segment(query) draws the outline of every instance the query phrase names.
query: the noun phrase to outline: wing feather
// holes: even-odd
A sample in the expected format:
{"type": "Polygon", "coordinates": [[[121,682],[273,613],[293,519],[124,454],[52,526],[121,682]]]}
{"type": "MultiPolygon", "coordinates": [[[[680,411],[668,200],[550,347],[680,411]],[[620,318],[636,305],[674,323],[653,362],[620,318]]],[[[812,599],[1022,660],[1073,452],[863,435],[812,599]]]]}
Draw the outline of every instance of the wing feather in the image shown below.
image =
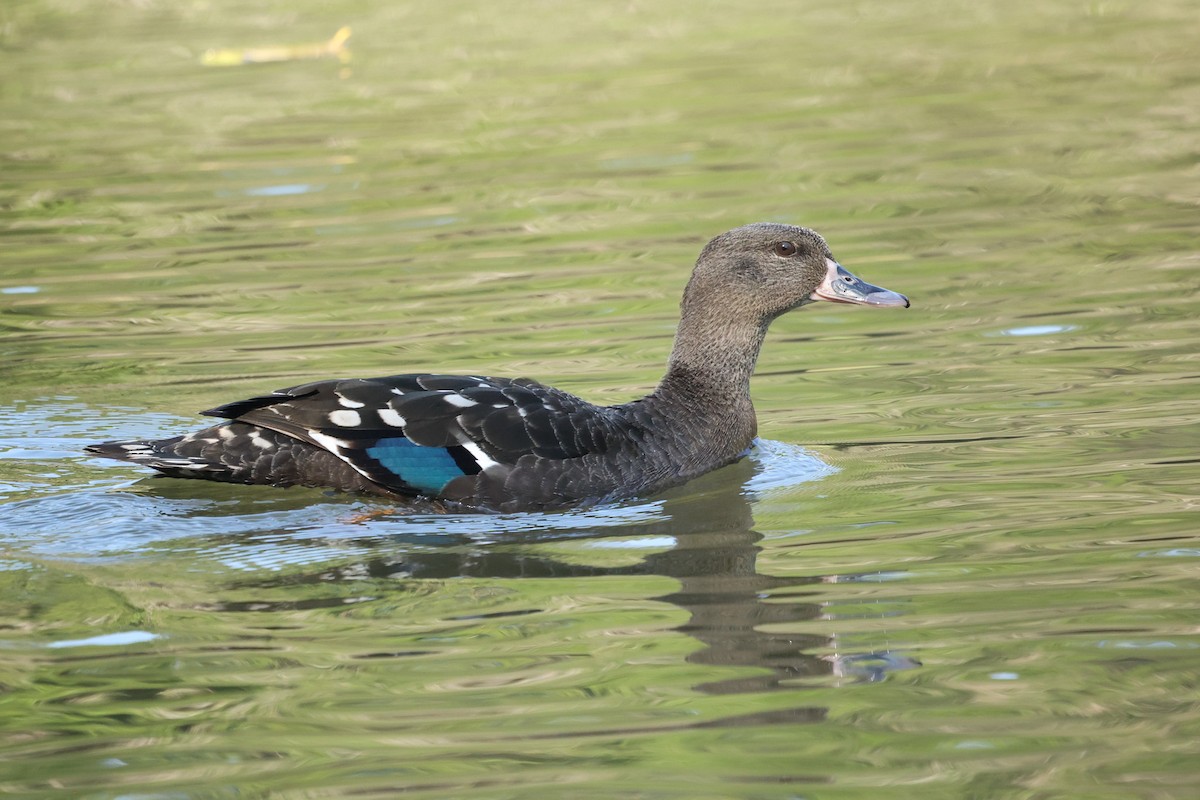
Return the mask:
{"type": "Polygon", "coordinates": [[[206,414],[258,425],[326,449],[371,480],[398,491],[429,494],[431,482],[453,473],[455,463],[468,476],[475,472],[496,470],[496,478],[504,477],[523,458],[565,460],[606,453],[620,433],[611,411],[533,381],[431,374],[406,374],[379,378],[325,381],[301,385],[211,409],[206,414]],[[422,458],[423,447],[443,453],[422,458]],[[415,462],[423,462],[416,479],[415,462]],[[394,448],[404,444],[403,454],[394,448]]]}

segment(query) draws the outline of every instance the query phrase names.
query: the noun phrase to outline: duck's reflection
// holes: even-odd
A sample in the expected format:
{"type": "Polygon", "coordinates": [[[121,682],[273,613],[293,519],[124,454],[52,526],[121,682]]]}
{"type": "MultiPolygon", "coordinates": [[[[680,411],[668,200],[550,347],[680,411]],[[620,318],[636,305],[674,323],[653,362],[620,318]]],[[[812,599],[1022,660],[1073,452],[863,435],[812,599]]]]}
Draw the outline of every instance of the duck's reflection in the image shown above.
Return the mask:
{"type": "Polygon", "coordinates": [[[594,530],[504,532],[501,546],[386,549],[374,538],[373,552],[389,550],[391,554],[309,576],[315,582],[350,578],[402,576],[412,580],[466,578],[530,579],[622,575],[660,575],[678,580],[678,590],[658,598],[687,611],[691,618],[677,629],[705,645],[687,658],[690,663],[727,667],[756,667],[759,675],[738,671],[735,676],[700,684],[694,688],[712,694],[759,692],[804,684],[804,680],[833,675],[868,681],[881,680],[888,672],[918,666],[918,662],[888,651],[835,654],[834,641],[827,635],[796,633],[801,622],[815,619],[823,612],[819,602],[804,602],[802,587],[829,580],[821,576],[777,578],[757,572],[761,535],[753,530],[752,508],[744,488],[756,472],[755,462],[749,458],[662,497],[661,512],[648,519],[634,516],[628,524],[607,524],[594,530]],[[621,537],[674,542],[669,549],[648,555],[638,564],[610,567],[574,563],[561,554],[547,555],[542,544],[564,536],[593,539],[621,537]],[[770,598],[786,587],[786,601],[770,598]]]}
{"type": "Polygon", "coordinates": [[[688,486],[686,495],[669,499],[664,508],[671,518],[668,524],[680,531],[673,549],[647,557],[642,570],[679,579],[681,589],[661,598],[690,612],[690,621],[678,628],[707,646],[689,656],[689,662],[722,666],[747,666],[763,668],[764,674],[735,677],[698,685],[697,690],[718,694],[765,691],[804,683],[801,679],[827,675],[850,676],[857,679],[880,680],[889,671],[914,667],[918,663],[893,653],[828,654],[834,642],[825,635],[796,633],[797,623],[818,618],[823,610],[818,602],[803,602],[798,587],[824,582],[821,576],[777,578],[757,572],[760,534],[754,531],[751,505],[743,488],[754,474],[754,462],[747,459],[688,486]],[[782,588],[787,588],[787,602],[771,601],[769,596],[782,588]],[[786,627],[790,632],[773,633],[763,627],[786,627]],[[869,663],[873,671],[865,673],[858,664],[869,663]]]}

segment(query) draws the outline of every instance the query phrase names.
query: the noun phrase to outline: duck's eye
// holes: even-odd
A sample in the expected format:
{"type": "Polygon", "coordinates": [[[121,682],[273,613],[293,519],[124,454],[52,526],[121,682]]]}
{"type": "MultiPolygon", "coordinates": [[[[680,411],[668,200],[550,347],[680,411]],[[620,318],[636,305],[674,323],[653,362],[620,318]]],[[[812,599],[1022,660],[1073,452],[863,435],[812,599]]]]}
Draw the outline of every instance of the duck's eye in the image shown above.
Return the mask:
{"type": "Polygon", "coordinates": [[[788,241],[782,241],[776,243],[773,248],[776,255],[783,257],[790,257],[795,255],[798,249],[795,243],[788,241]]]}

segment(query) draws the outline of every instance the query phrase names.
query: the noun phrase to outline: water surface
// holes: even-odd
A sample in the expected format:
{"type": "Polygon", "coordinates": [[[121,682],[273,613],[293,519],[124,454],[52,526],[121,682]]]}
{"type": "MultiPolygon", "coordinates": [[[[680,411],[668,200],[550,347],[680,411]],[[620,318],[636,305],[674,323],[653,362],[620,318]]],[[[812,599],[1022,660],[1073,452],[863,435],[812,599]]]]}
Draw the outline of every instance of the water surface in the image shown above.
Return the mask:
{"type": "Polygon", "coordinates": [[[179,4],[22,0],[0,9],[0,350],[0,792],[31,798],[393,797],[736,798],[1191,798],[1199,784],[1196,489],[1200,204],[1200,19],[1191,3],[985,3],[528,4],[499,11],[488,4],[179,4]],[[345,495],[155,479],[136,467],[83,456],[88,441],[187,431],[199,409],[311,379],[427,370],[531,376],[605,403],[649,391],[661,374],[686,273],[709,236],[757,219],[812,225],[856,275],[912,297],[908,312],[812,306],[774,324],[753,386],[763,440],[749,459],[661,497],[557,514],[428,516],[345,495]],[[205,68],[205,50],[319,42],[350,24],[353,58],[205,68]]]}

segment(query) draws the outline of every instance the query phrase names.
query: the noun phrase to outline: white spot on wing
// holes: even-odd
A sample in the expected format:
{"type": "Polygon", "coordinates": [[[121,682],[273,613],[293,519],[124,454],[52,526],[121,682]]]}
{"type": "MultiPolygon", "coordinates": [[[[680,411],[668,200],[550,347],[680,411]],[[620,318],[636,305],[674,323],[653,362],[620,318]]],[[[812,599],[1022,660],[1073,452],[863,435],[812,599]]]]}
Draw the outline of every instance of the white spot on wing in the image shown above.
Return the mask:
{"type": "Polygon", "coordinates": [[[403,416],[393,409],[387,407],[378,409],[377,413],[382,422],[390,426],[402,428],[406,425],[406,421],[403,416]]]}
{"type": "Polygon", "coordinates": [[[218,434],[221,439],[227,441],[236,437],[235,433],[228,424],[219,428],[218,429],[218,434]]]}
{"type": "Polygon", "coordinates": [[[456,393],[448,393],[442,397],[446,402],[453,406],[461,408],[468,408],[477,405],[477,402],[456,393]]]}
{"type": "Polygon", "coordinates": [[[469,452],[475,459],[481,470],[485,470],[491,467],[500,464],[488,456],[476,442],[465,439],[460,441],[461,446],[469,452]]]}
{"type": "Polygon", "coordinates": [[[182,458],[161,458],[155,460],[155,465],[164,467],[202,470],[206,465],[202,462],[192,459],[182,458]]]}
{"type": "Polygon", "coordinates": [[[337,394],[339,404],[343,407],[353,409],[362,407],[366,404],[343,397],[340,393],[334,393],[337,394]]]}
{"type": "Polygon", "coordinates": [[[254,430],[250,435],[251,444],[261,449],[270,449],[275,446],[272,442],[262,437],[258,430],[254,430]]]}
{"type": "Polygon", "coordinates": [[[315,430],[308,430],[307,432],[310,438],[317,444],[333,453],[337,454],[340,448],[348,447],[349,443],[345,441],[315,430]]]}
{"type": "Polygon", "coordinates": [[[352,428],[361,425],[361,415],[356,411],[348,409],[339,409],[329,413],[328,418],[332,424],[341,427],[347,427],[352,428]]]}

